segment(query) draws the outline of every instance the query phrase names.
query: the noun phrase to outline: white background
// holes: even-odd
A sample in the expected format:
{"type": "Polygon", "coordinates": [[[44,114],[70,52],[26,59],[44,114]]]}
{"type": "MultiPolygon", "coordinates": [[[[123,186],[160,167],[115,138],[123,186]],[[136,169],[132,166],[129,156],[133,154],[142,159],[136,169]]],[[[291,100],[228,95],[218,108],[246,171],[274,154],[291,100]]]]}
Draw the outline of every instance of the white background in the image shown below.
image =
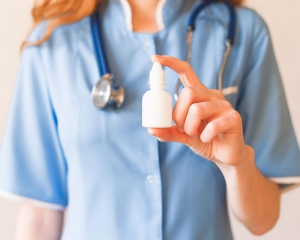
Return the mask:
{"type": "MultiPolygon", "coordinates": [[[[285,88],[294,126],[296,130],[297,138],[300,139],[300,42],[300,2],[296,0],[281,1],[277,0],[248,0],[247,5],[255,9],[262,15],[268,24],[271,31],[276,54],[283,79],[285,88]]],[[[2,138],[17,69],[20,56],[20,44],[24,39],[31,24],[30,16],[30,12],[33,2],[32,0],[0,0],[0,104],[0,140],[2,138]]],[[[234,235],[236,240],[249,240],[253,239],[268,240],[300,240],[300,188],[299,188],[287,193],[282,196],[281,215],[276,227],[264,236],[256,237],[250,234],[242,225],[232,218],[232,223],[234,235]]],[[[0,198],[0,240],[14,240],[14,235],[17,215],[20,208],[20,204],[6,200],[0,198]]]]}

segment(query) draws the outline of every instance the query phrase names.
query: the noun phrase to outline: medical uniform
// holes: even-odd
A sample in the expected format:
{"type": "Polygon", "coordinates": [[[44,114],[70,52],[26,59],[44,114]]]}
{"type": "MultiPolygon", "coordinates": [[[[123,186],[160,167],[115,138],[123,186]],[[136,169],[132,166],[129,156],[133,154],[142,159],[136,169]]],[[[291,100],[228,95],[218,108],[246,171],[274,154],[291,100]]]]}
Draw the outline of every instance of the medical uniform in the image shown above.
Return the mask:
{"type": "MultiPolygon", "coordinates": [[[[108,240],[228,240],[232,239],[226,203],[226,187],[223,175],[215,164],[197,155],[186,146],[178,143],[161,143],[141,126],[141,106],[143,94],[149,89],[148,78],[152,65],[149,57],[153,54],[171,55],[185,60],[185,46],[186,26],[189,15],[198,2],[194,1],[170,0],[161,2],[157,14],[161,30],[154,34],[137,33],[130,30],[131,21],[128,17],[128,4],[124,1],[110,0],[101,6],[101,23],[106,53],[111,70],[115,78],[114,86],[122,85],[127,93],[123,107],[117,110],[110,108],[103,111],[94,107],[91,97],[92,88],[99,78],[92,37],[89,17],[73,24],[57,28],[49,40],[40,46],[28,47],[24,50],[1,149],[0,168],[0,186],[2,194],[21,198],[45,208],[60,209],[68,208],[68,215],[62,239],[67,240],[103,239],[108,240]]],[[[300,156],[268,30],[264,22],[253,10],[239,7],[237,11],[237,26],[235,44],[225,69],[223,87],[238,86],[239,92],[226,97],[233,107],[239,111],[243,119],[245,142],[254,148],[257,166],[264,176],[280,183],[300,183],[300,156]]],[[[228,9],[221,3],[212,5],[198,16],[193,40],[191,65],[201,80],[209,88],[217,88],[217,76],[224,50],[227,33],[228,9]]],[[[177,74],[166,68],[166,89],[172,94],[177,80],[177,74]]],[[[43,36],[46,25],[41,23],[31,35],[31,42],[43,36]]]]}

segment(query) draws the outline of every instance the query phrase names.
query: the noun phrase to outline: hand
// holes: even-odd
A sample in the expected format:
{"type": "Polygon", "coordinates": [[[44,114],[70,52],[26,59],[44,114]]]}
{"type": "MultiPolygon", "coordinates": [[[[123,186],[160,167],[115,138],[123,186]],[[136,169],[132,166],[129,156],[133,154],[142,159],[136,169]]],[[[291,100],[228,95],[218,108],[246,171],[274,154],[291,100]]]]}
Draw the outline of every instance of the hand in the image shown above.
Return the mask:
{"type": "Polygon", "coordinates": [[[218,164],[226,165],[237,166],[246,155],[249,147],[244,144],[242,125],[242,119],[238,112],[234,110],[229,102],[225,100],[224,96],[220,91],[209,89],[203,85],[189,64],[185,62],[170,56],[161,56],[155,55],[151,58],[153,62],[159,62],[163,65],[168,67],[175,71],[179,76],[184,86],[177,101],[173,110],[172,117],[176,124],[170,128],[149,128],[148,131],[151,135],[156,136],[161,142],[177,142],[185,144],[197,154],[218,164]]]}

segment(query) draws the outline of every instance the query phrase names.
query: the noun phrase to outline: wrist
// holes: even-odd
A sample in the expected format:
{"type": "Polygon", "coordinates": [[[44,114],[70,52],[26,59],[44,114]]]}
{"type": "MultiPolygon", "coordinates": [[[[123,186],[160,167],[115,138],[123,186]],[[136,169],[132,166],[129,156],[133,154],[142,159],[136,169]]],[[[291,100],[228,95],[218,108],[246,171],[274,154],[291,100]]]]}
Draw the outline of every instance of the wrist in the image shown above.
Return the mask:
{"type": "Polygon", "coordinates": [[[254,151],[250,146],[246,145],[243,151],[237,164],[233,165],[227,165],[219,162],[217,164],[223,174],[225,178],[232,176],[241,175],[241,174],[245,176],[247,172],[248,173],[251,172],[251,171],[256,169],[255,162],[255,155],[254,151]]]}

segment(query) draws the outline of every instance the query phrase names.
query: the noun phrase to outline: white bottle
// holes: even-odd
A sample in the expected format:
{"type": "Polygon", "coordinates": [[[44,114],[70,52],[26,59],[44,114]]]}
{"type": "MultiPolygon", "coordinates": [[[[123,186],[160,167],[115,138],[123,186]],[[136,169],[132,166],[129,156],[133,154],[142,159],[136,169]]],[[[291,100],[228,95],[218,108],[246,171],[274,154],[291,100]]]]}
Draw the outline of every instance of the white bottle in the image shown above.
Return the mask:
{"type": "Polygon", "coordinates": [[[160,63],[154,62],[152,69],[150,72],[149,83],[151,90],[147,91],[144,95],[142,101],[142,126],[149,128],[168,128],[172,126],[172,97],[168,92],[164,90],[164,85],[166,84],[165,79],[165,75],[162,67],[160,63]]]}

